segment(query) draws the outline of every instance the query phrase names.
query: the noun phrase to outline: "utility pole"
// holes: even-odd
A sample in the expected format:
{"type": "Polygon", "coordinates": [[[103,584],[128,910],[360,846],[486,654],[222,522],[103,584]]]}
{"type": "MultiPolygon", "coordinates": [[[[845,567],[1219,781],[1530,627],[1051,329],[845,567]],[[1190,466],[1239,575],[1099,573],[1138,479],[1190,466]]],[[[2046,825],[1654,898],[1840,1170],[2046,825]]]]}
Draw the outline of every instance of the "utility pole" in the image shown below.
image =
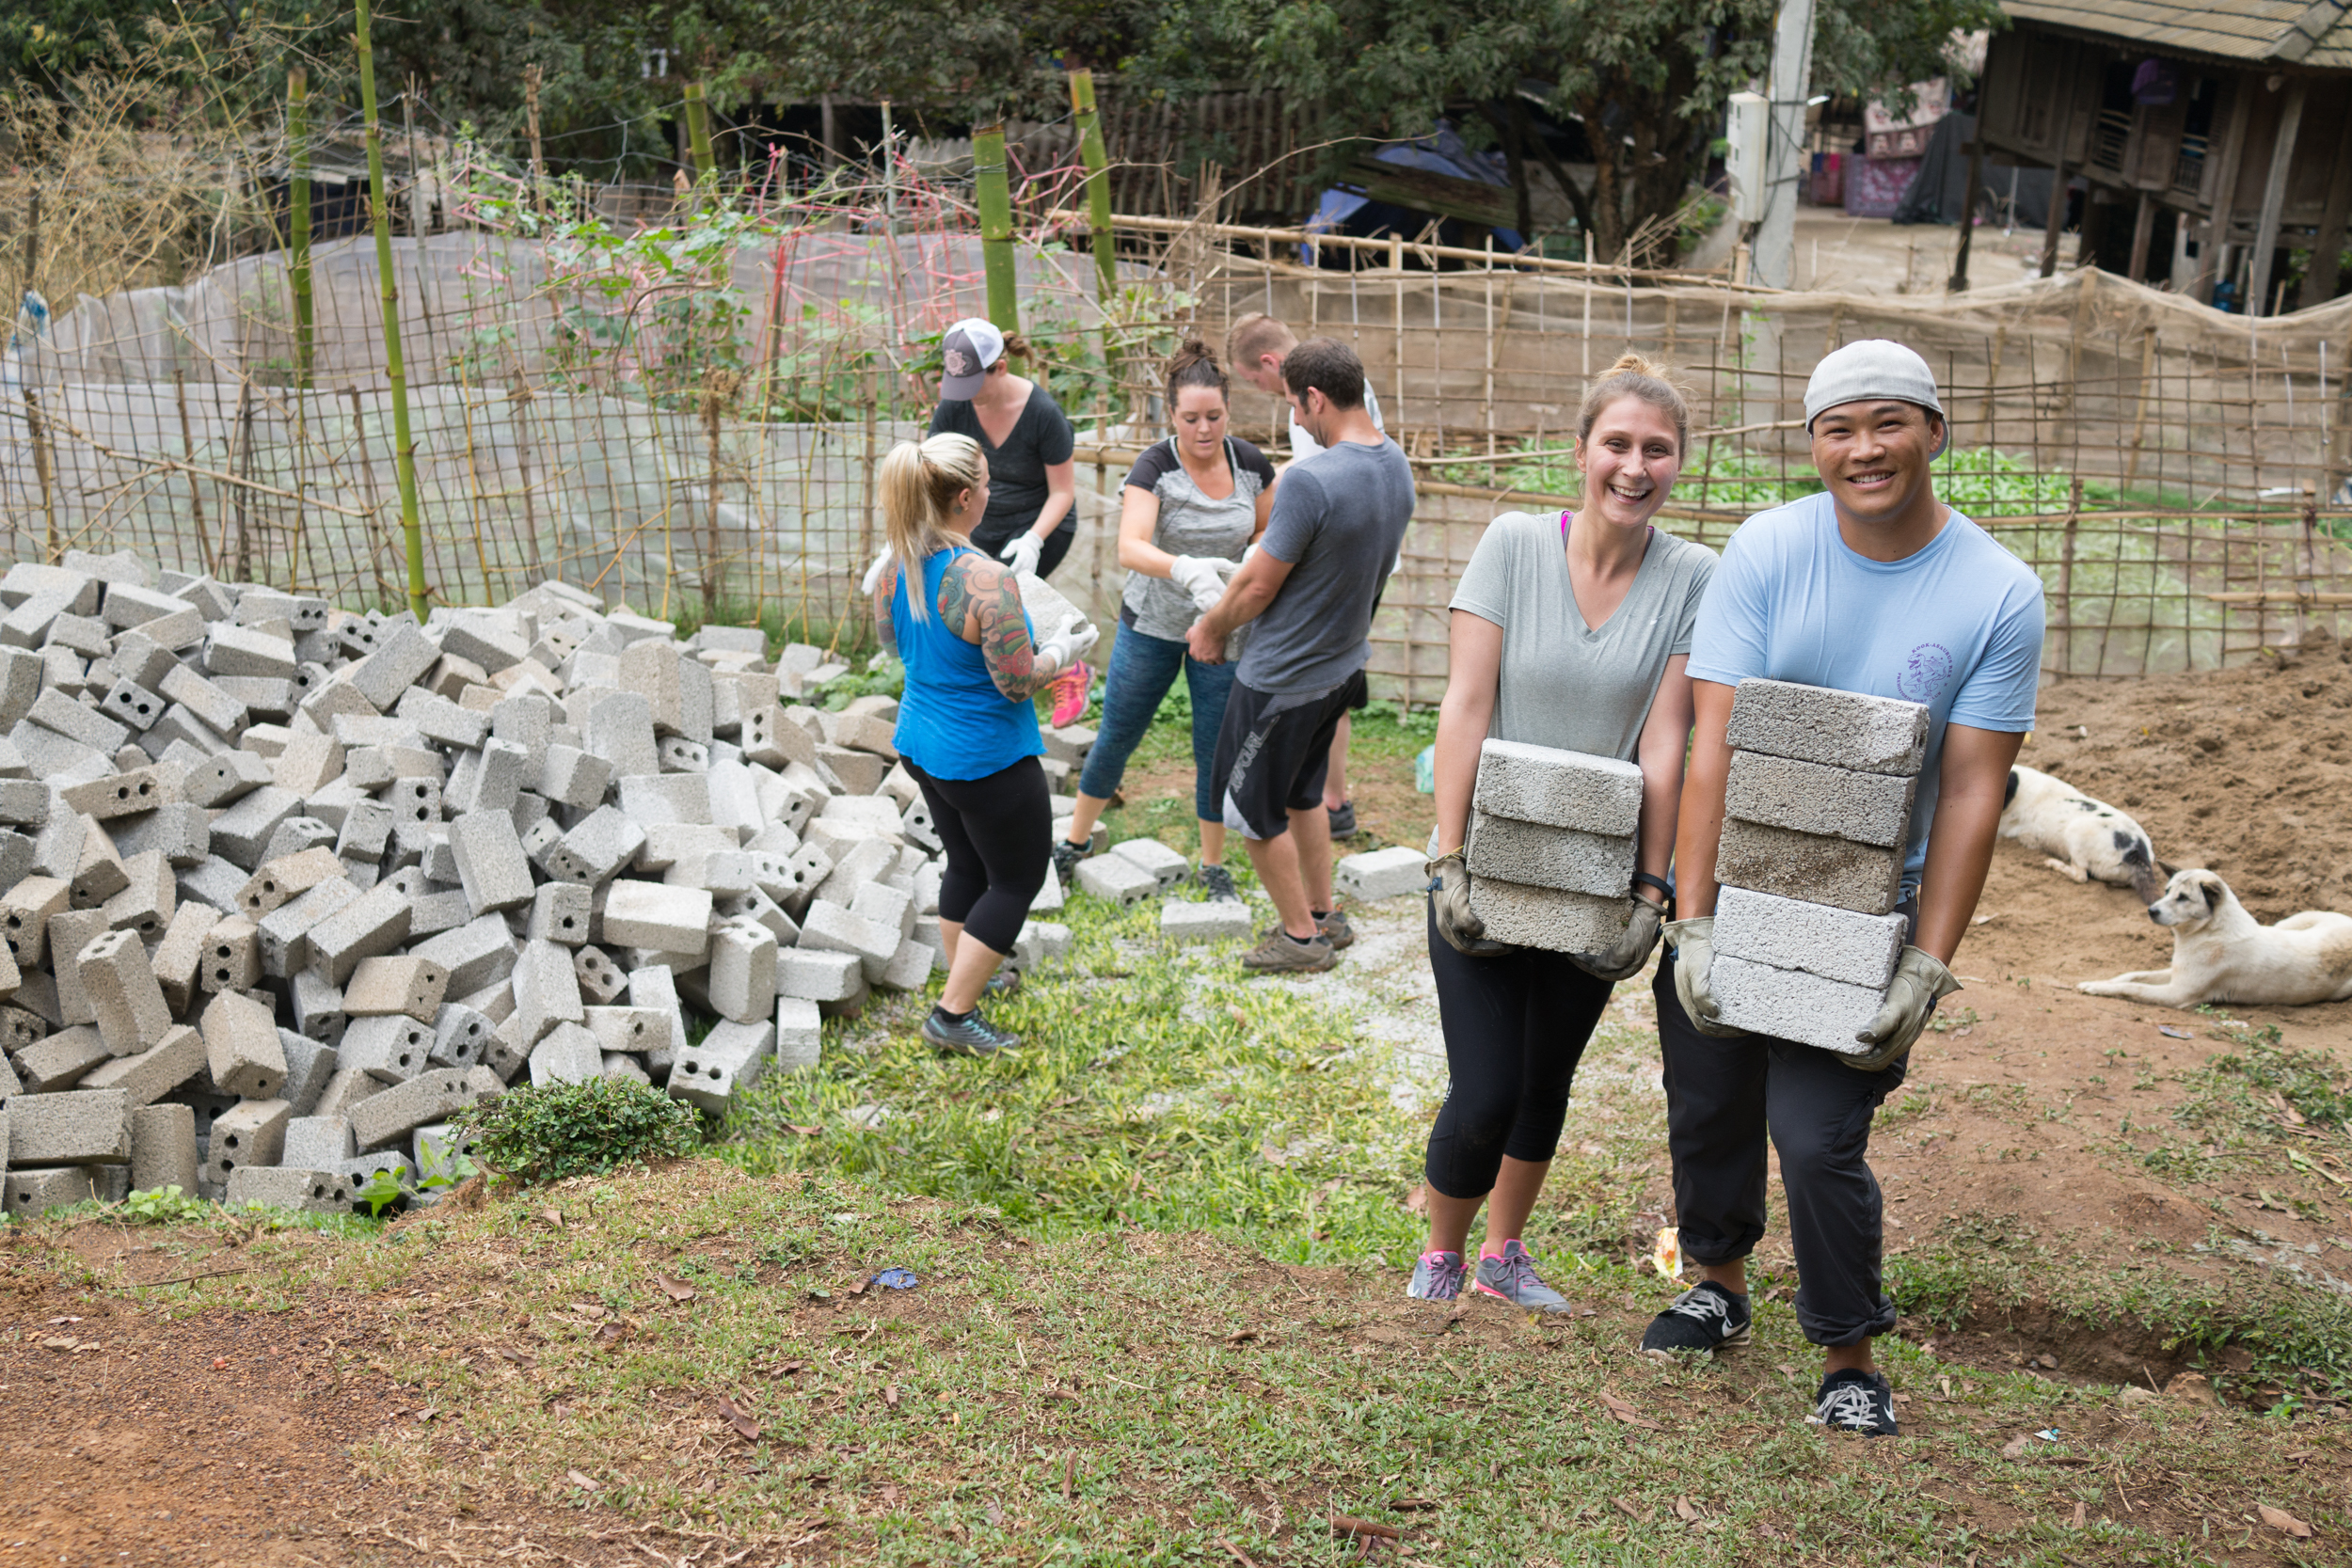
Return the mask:
{"type": "Polygon", "coordinates": [[[1802,182],[1805,176],[1804,135],[1814,34],[1814,0],[1784,0],[1776,16],[1768,83],[1769,135],[1767,144],[1765,210],[1754,242],[1751,276],[1756,283],[1779,290],[1793,286],[1794,215],[1802,182]]]}

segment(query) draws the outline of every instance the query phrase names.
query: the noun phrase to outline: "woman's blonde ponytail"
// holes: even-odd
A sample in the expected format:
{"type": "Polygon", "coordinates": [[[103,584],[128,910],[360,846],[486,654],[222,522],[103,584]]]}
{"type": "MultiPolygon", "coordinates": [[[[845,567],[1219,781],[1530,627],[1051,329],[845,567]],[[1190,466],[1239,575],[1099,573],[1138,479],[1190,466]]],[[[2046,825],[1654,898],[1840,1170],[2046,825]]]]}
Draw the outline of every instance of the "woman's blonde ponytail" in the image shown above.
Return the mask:
{"type": "Polygon", "coordinates": [[[877,472],[886,543],[909,586],[908,602],[912,617],[919,622],[929,619],[922,576],[922,563],[952,542],[946,524],[958,496],[980,485],[983,469],[979,446],[968,436],[942,432],[921,442],[898,442],[883,457],[877,472]]]}

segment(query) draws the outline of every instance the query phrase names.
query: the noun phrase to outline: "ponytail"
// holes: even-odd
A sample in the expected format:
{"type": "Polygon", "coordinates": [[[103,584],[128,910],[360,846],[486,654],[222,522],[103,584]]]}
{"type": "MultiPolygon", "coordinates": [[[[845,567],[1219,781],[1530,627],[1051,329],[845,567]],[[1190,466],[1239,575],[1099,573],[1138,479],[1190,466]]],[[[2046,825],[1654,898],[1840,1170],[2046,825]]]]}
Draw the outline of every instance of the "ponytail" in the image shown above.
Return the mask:
{"type": "Polygon", "coordinates": [[[878,478],[886,542],[901,574],[908,578],[910,612],[917,623],[930,618],[922,588],[921,562],[952,542],[945,523],[958,495],[978,487],[983,473],[979,445],[967,436],[942,432],[918,444],[905,440],[893,447],[881,462],[878,478]]]}

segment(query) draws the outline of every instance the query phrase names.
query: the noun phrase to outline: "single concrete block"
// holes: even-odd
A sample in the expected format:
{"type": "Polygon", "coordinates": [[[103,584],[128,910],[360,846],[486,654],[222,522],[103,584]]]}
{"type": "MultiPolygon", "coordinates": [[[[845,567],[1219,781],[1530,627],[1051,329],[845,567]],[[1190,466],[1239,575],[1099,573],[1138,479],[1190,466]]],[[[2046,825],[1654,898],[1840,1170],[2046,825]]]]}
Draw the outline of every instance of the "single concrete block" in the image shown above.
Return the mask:
{"type": "Polygon", "coordinates": [[[1471,908],[1493,941],[1565,953],[1598,951],[1610,947],[1624,931],[1629,914],[1627,900],[1474,878],[1471,883],[1471,908]]]}
{"type": "Polygon", "coordinates": [[[613,882],[609,892],[601,920],[602,939],[615,944],[655,949],[698,958],[707,952],[713,900],[708,891],[625,879],[613,882]]]}
{"type": "Polygon", "coordinates": [[[814,1071],[820,1060],[822,1017],[815,1001],[785,995],[778,1000],[775,1019],[777,1068],[782,1073],[814,1071]]]}
{"type": "Polygon", "coordinates": [[[1736,749],[1862,772],[1915,776],[1923,765],[1931,711],[1921,704],[1788,682],[1751,678],[1739,682],[1726,732],[1727,742],[1736,749]]]}
{"type": "Polygon", "coordinates": [[[388,636],[380,636],[375,649],[360,661],[351,679],[351,686],[379,712],[390,712],[405,689],[421,681],[440,656],[439,649],[411,624],[396,625],[388,636]]]}
{"type": "Polygon", "coordinates": [[[601,1051],[608,1054],[615,1053],[642,1055],[671,1042],[669,1016],[657,1008],[616,1006],[591,1006],[586,1008],[585,1025],[596,1038],[601,1051]]]}
{"type": "Polygon", "coordinates": [[[1162,890],[1173,887],[1186,879],[1190,872],[1189,863],[1184,855],[1152,838],[1134,838],[1113,845],[1108,853],[1151,873],[1162,890]]]}
{"type": "Polygon", "coordinates": [[[653,776],[660,771],[650,707],[643,696],[633,691],[613,691],[599,695],[588,712],[585,751],[609,761],[615,776],[653,776]]]}
{"type": "Polygon", "coordinates": [[[102,822],[155,809],[177,800],[177,770],[168,771],[155,767],[145,767],[105,778],[68,787],[59,792],[67,808],[102,822]]]}
{"type": "Polygon", "coordinates": [[[539,792],[548,800],[580,809],[593,809],[602,802],[612,774],[611,762],[568,745],[549,745],[541,761],[539,772],[539,792]]]}
{"type": "Polygon", "coordinates": [[[91,1089],[106,1088],[121,1090],[128,1104],[135,1108],[156,1101],[206,1071],[207,1058],[203,1038],[198,1029],[182,1024],[168,1031],[161,1042],[147,1052],[131,1057],[108,1057],[81,1080],[80,1087],[91,1089]]]}
{"type": "Polygon", "coordinates": [[[1162,884],[1154,875],[1130,860],[1114,854],[1104,854],[1078,862],[1073,878],[1080,892],[1125,906],[1159,893],[1162,884]]]}
{"type": "Polygon", "coordinates": [[[847,1001],[866,990],[862,958],[856,953],[821,951],[802,947],[779,953],[778,988],[781,994],[819,1003],[847,1001]]]}
{"type": "Polygon", "coordinates": [[[97,1189],[91,1168],[80,1166],[12,1170],[0,1187],[0,1203],[11,1216],[26,1218],[96,1198],[97,1189]]]}
{"type": "Polygon", "coordinates": [[[109,756],[128,741],[130,729],[71,698],[53,687],[43,690],[26,716],[31,722],[109,756]]]}
{"type": "Polygon", "coordinates": [[[476,914],[519,907],[530,902],[534,889],[530,865],[508,811],[502,808],[472,811],[453,821],[450,831],[450,846],[469,905],[476,914]]]}
{"type": "Polygon", "coordinates": [[[676,989],[675,974],[670,966],[658,964],[640,967],[630,972],[628,997],[630,1007],[660,1014],[668,1020],[669,1036],[666,1042],[658,1042],[647,1051],[648,1065],[658,1071],[666,1071],[688,1042],[685,1024],[676,989]]]}
{"type": "MultiPolygon", "coordinates": [[[[78,955],[91,941],[110,928],[102,911],[68,911],[51,917],[48,937],[49,952],[57,958],[78,955]]],[[[78,963],[68,961],[55,966],[57,1022],[63,1025],[87,1024],[96,1022],[97,1014],[81,979],[78,963]]]]}
{"type": "Polygon", "coordinates": [[[311,958],[310,931],[363,896],[358,888],[341,877],[324,882],[263,917],[258,924],[262,972],[273,978],[286,979],[309,965],[311,958]]]}
{"type": "Polygon", "coordinates": [[[403,1013],[352,1019],[346,1027],[338,1049],[340,1065],[359,1068],[384,1083],[403,1083],[430,1069],[429,1058],[436,1037],[433,1027],[403,1013]]]}
{"type": "Polygon", "coordinates": [[[604,882],[630,863],[646,842],[645,828],[616,807],[600,806],[573,827],[548,855],[543,866],[549,878],[589,885],[604,882]]]}
{"type": "Polygon", "coordinates": [[[281,1156],[288,1168],[331,1170],[358,1153],[347,1117],[294,1117],[288,1123],[281,1156]]]}
{"type": "Polygon", "coordinates": [[[507,1029],[518,1049],[526,1053],[558,1022],[582,1022],[584,1013],[572,950],[553,942],[527,942],[513,969],[514,1015],[507,1021],[507,1029]]]}
{"type": "Polygon", "coordinates": [[[176,1016],[186,1012],[198,992],[198,984],[206,951],[206,939],[221,920],[220,912],[199,902],[179,903],[151,958],[151,966],[169,1010],[176,1016]]]}
{"type": "Polygon", "coordinates": [[[112,896],[131,885],[128,872],[111,840],[104,831],[85,817],[87,826],[82,854],[70,885],[70,903],[76,910],[99,910],[112,896]]]}
{"type": "Polygon", "coordinates": [[[136,1105],[130,1113],[132,1151],[130,1165],[131,1187],[134,1192],[156,1191],[176,1185],[183,1196],[193,1196],[197,1192],[199,1166],[194,1110],[183,1103],[136,1105]]]}
{"type": "Polygon", "coordinates": [[[339,1053],[329,1045],[282,1028],[278,1033],[288,1062],[288,1074],[280,1097],[288,1101],[297,1115],[310,1115],[316,1109],[326,1086],[340,1067],[339,1053]]]}
{"type": "Polygon", "coordinates": [[[144,816],[122,819],[111,825],[110,833],[118,851],[128,861],[145,852],[158,852],[178,871],[202,865],[210,852],[210,810],[183,801],[168,803],[144,816]]]}
{"type": "Polygon", "coordinates": [[[392,952],[408,937],[411,913],[408,894],[398,882],[383,882],[351,900],[307,930],[308,966],[336,985],[347,983],[362,960],[392,952]]]}
{"type": "Polygon", "coordinates": [[[292,1118],[291,1106],[281,1099],[246,1100],[214,1118],[199,1179],[224,1184],[234,1171],[248,1164],[273,1166],[279,1163],[286,1126],[292,1118]]]}
{"type": "Polygon", "coordinates": [[[288,982],[287,990],[297,1031],[308,1037],[329,1046],[340,1041],[349,1019],[342,990],[311,968],[298,971],[288,982]]]}
{"type": "Polygon", "coordinates": [[[115,930],[100,935],[86,945],[76,958],[80,979],[110,1052],[118,1055],[135,1055],[159,1043],[174,1022],[136,932],[115,930]]]}
{"type": "Polygon", "coordinates": [[[1712,950],[1717,958],[1730,957],[1882,991],[1891,981],[1903,944],[1907,924],[1900,914],[1871,915],[1726,885],[1720,892],[1716,911],[1712,950]]]}
{"type": "Polygon", "coordinates": [[[1624,836],[1637,832],[1643,781],[1639,768],[1630,762],[1490,737],[1483,742],[1473,800],[1477,809],[1497,816],[1604,835],[1624,836]]]}
{"type": "Polygon", "coordinates": [[[412,948],[413,954],[437,964],[449,973],[447,994],[464,997],[509,975],[515,969],[518,948],[502,917],[494,914],[481,916],[456,928],[435,936],[412,948]]]}
{"type": "Polygon", "coordinates": [[[226,808],[261,788],[272,784],[275,774],[270,760],[248,751],[231,751],[212,758],[200,768],[183,777],[181,793],[183,800],[206,808],[226,808]]]}
{"type": "Polygon", "coordinates": [[[161,698],[181,707],[213,731],[230,738],[241,734],[250,721],[247,703],[184,665],[174,663],[165,671],[157,689],[161,698]]]}
{"type": "Polygon", "coordinates": [[[775,1054],[775,1024],[764,1018],[754,1024],[730,1021],[715,1025],[701,1044],[681,1053],[671,1073],[666,1092],[715,1115],[724,1114],[736,1091],[755,1085],[775,1054]]]}
{"type": "Polygon", "coordinates": [[[356,1139],[362,1150],[381,1149],[401,1142],[417,1127],[443,1121],[467,1106],[502,1092],[503,1085],[489,1069],[478,1066],[465,1071],[438,1068],[363,1100],[348,1112],[356,1139]]]}
{"type": "Polygon", "coordinates": [[[211,851],[249,871],[261,865],[264,850],[279,826],[301,811],[302,797],[270,784],[244,795],[215,818],[211,826],[211,851]]]}
{"type": "Polygon", "coordinates": [[[0,901],[0,934],[20,970],[28,973],[41,966],[48,950],[46,937],[50,918],[70,909],[71,888],[67,880],[52,876],[28,876],[18,882],[0,901]]]}
{"type": "Polygon", "coordinates": [[[238,892],[234,908],[245,918],[256,922],[319,885],[344,876],[343,866],[332,847],[315,846],[294,853],[263,862],[238,892]]]}
{"type": "Polygon", "coordinates": [[[900,940],[898,949],[890,961],[869,983],[899,990],[920,990],[927,982],[938,957],[933,948],[910,936],[900,940]]]}
{"type": "MultiPolygon", "coordinates": [[[[902,937],[895,927],[882,926],[832,903],[812,904],[803,927],[801,951],[850,953],[859,958],[868,983],[883,972],[895,957],[902,937]]],[[[1136,874],[1149,879],[1149,875],[1136,868],[1136,874]]]]}
{"type": "Polygon", "coordinates": [[[1708,977],[1725,1023],[1761,1035],[1847,1054],[1866,1054],[1869,1049],[1854,1038],[1884,1002],[1883,989],[1851,985],[1813,974],[1716,954],[1708,977]]]}
{"type": "Polygon", "coordinates": [[[1899,900],[1903,856],[1900,848],[1885,848],[1727,817],[1723,825],[1715,870],[1720,883],[1879,916],[1893,911],[1899,900]]]}
{"type": "Polygon", "coordinates": [[[160,696],[127,678],[118,677],[106,691],[100,704],[101,711],[136,732],[144,732],[162,717],[167,705],[160,696]]]}
{"type": "Polygon", "coordinates": [[[1603,896],[1622,896],[1630,893],[1637,840],[1631,836],[1608,836],[1474,812],[1467,849],[1467,865],[1473,876],[1603,896]]]}
{"type": "Polygon", "coordinates": [[[18,1053],[15,1065],[24,1094],[47,1095],[68,1090],[84,1082],[96,1067],[118,1060],[136,1060],[114,1056],[94,1024],[76,1024],[44,1037],[18,1053]]]}
{"type": "Polygon", "coordinates": [[[592,920],[592,894],[587,885],[566,881],[553,881],[535,888],[526,932],[531,939],[577,946],[586,942],[592,920]]]}
{"type": "Polygon", "coordinates": [[[314,1169],[291,1162],[279,1166],[244,1166],[231,1171],[226,1180],[222,1203],[232,1209],[250,1207],[324,1214],[349,1213],[358,1200],[352,1178],[333,1169],[314,1169]]]}
{"type": "Polygon", "coordinates": [[[343,1009],[349,1017],[406,1015],[421,1022],[432,1023],[443,1003],[448,978],[447,970],[424,958],[411,955],[373,957],[359,961],[343,991],[343,1009]]]}
{"type": "Polygon", "coordinates": [[[710,963],[707,986],[713,1008],[723,1018],[740,1023],[755,1023],[768,1017],[773,1009],[776,994],[777,944],[773,933],[754,923],[724,923],[710,938],[710,963]]]}
{"type": "Polygon", "coordinates": [[[581,1023],[566,1022],[556,1024],[532,1048],[528,1057],[531,1080],[534,1087],[560,1083],[585,1083],[603,1075],[603,1055],[596,1036],[581,1023]]]}
{"type": "Polygon", "coordinates": [[[444,1003],[437,1013],[434,1025],[434,1042],[427,1055],[433,1066],[467,1069],[482,1061],[495,1026],[493,1021],[479,1010],[460,1003],[444,1003]]]}
{"type": "Polygon", "coordinates": [[[902,938],[911,934],[916,914],[913,894],[882,882],[870,882],[857,889],[850,903],[850,912],[898,933],[902,938]]]}
{"type": "Polygon", "coordinates": [[[667,823],[710,824],[712,820],[707,775],[700,772],[672,772],[644,776],[622,776],[615,783],[619,806],[630,818],[644,826],[667,823]]]}
{"type": "Polygon", "coordinates": [[[1371,901],[1422,893],[1427,887],[1426,859],[1421,851],[1406,845],[1348,855],[1337,863],[1334,879],[1337,892],[1358,901],[1371,901]]]}
{"type": "Polygon", "coordinates": [[[259,927],[239,916],[223,918],[206,933],[199,978],[199,990],[206,993],[248,990],[259,984],[262,974],[259,927]]]}
{"type": "Polygon", "coordinates": [[[1904,844],[1917,784],[1916,776],[1871,773],[1753,752],[1734,753],[1728,773],[1725,810],[1728,816],[1764,825],[1849,839],[1862,844],[1891,847],[1904,844]]]}
{"type": "Polygon", "coordinates": [[[1161,906],[1160,928],[1163,938],[1184,945],[1248,938],[1252,928],[1251,915],[1247,904],[1232,900],[1221,899],[1200,902],[1169,901],[1161,906]]]}
{"type": "Polygon", "coordinates": [[[339,1063],[330,1072],[310,1110],[310,1114],[346,1117],[357,1104],[386,1090],[389,1085],[361,1069],[342,1067],[339,1063]]]}
{"type": "Polygon", "coordinates": [[[222,1091],[262,1101],[276,1096],[286,1076],[286,1064],[271,1009],[243,993],[224,992],[214,997],[203,1013],[202,1027],[211,1079],[222,1091]]]}
{"type": "Polygon", "coordinates": [[[345,752],[343,742],[329,734],[296,734],[275,760],[272,779],[277,787],[306,798],[343,772],[345,752]]]}

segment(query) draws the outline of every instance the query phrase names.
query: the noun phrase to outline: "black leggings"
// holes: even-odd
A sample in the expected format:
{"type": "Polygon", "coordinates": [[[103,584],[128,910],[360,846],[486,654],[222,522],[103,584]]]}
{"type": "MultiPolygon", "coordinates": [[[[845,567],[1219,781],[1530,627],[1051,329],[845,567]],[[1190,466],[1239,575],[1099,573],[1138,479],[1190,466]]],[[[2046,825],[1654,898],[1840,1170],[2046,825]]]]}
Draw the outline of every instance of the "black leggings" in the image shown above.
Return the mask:
{"type": "Polygon", "coordinates": [[[922,791],[948,860],[939,896],[939,919],[962,926],[965,934],[999,955],[1009,952],[1043,883],[1050,862],[1052,822],[1047,782],[1036,757],[1025,757],[995,772],[972,780],[935,779],[909,759],[902,763],[922,791]]]}
{"type": "Polygon", "coordinates": [[[1577,966],[1564,954],[1524,947],[1493,957],[1466,957],[1439,935],[1432,912],[1427,928],[1430,961],[1438,995],[1451,1082],[1428,1142],[1424,1173],[1438,1194],[1455,1199],[1480,1198],[1493,1189],[1504,1155],[1529,1163],[1549,1162],[1556,1152],[1575,1070],[1613,988],[1577,966]]]}

